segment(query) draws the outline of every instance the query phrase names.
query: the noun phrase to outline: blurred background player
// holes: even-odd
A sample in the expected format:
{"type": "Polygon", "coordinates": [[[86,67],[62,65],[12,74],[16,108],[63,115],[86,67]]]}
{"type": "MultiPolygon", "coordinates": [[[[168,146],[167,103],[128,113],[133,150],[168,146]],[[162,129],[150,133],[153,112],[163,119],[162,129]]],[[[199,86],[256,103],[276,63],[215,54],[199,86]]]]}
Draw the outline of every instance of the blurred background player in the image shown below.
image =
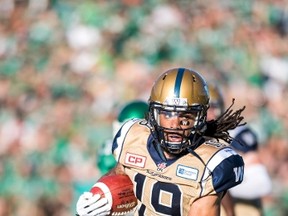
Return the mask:
{"type": "MultiPolygon", "coordinates": [[[[118,113],[117,118],[113,123],[113,136],[111,137],[114,137],[121,126],[124,122],[130,119],[134,118],[138,118],[140,119],[145,118],[145,116],[148,111],[148,104],[145,102],[141,100],[134,100],[130,102],[129,102],[122,107],[118,113]]],[[[112,154],[112,138],[107,140],[106,140],[103,145],[99,152],[99,154],[97,158],[97,165],[101,173],[101,174],[105,174],[116,165],[116,160],[115,160],[113,155],[112,154]]]]}
{"type": "MultiPolygon", "coordinates": [[[[229,131],[230,136],[234,138],[231,145],[243,158],[245,163],[244,178],[242,184],[230,189],[223,199],[222,202],[224,209],[221,214],[223,216],[241,216],[245,215],[254,216],[258,216],[263,215],[262,198],[271,192],[271,180],[266,168],[261,161],[258,154],[258,142],[256,133],[246,124],[229,131]]],[[[220,88],[212,82],[208,85],[210,96],[210,107],[208,110],[207,119],[209,120],[217,118],[224,112],[225,106],[223,95],[220,88]]]]}

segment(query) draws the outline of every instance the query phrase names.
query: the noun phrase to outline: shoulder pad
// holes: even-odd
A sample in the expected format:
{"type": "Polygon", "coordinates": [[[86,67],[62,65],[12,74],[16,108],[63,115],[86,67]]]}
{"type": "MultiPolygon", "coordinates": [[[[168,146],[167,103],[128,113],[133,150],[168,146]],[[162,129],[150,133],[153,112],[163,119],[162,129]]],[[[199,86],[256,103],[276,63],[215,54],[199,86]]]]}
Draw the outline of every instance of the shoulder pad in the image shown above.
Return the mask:
{"type": "Polygon", "coordinates": [[[112,149],[112,151],[117,161],[118,161],[121,152],[126,138],[128,133],[132,130],[139,129],[139,127],[147,126],[147,121],[143,119],[134,118],[125,122],[118,131],[113,140],[112,149]]]}

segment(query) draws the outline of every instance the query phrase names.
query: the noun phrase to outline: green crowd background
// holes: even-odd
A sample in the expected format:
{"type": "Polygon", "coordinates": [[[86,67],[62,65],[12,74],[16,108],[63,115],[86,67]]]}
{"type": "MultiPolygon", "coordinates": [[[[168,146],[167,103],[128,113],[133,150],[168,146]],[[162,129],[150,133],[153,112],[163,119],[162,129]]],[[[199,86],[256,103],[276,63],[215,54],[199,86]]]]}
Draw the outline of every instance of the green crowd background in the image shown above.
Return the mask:
{"type": "Polygon", "coordinates": [[[154,80],[162,72],[173,67],[188,67],[200,72],[209,80],[216,81],[223,89],[227,106],[236,98],[235,108],[246,105],[245,115],[246,120],[257,133],[260,145],[259,150],[262,159],[272,177],[273,187],[272,193],[264,198],[265,216],[281,216],[288,215],[288,79],[288,15],[287,0],[245,0],[241,1],[219,0],[181,0],[177,1],[161,0],[94,0],[0,0],[0,216],[70,216],[75,214],[75,204],[80,194],[89,188],[101,176],[96,164],[97,155],[104,141],[112,137],[112,123],[116,116],[118,107],[134,99],[147,100],[154,80]]]}

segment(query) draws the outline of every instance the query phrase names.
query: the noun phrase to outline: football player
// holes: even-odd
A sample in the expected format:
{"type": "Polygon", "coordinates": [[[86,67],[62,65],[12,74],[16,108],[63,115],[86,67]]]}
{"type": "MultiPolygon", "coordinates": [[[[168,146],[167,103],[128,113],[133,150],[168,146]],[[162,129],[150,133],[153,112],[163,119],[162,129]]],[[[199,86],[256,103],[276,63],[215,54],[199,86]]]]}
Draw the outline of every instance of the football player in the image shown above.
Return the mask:
{"type": "MultiPolygon", "coordinates": [[[[157,79],[152,88],[149,100],[149,113],[146,119],[133,119],[125,122],[117,133],[113,141],[113,153],[118,163],[108,174],[123,173],[128,174],[134,185],[134,191],[138,201],[138,206],[133,215],[160,215],[219,216],[221,200],[227,190],[241,183],[243,179],[244,163],[242,157],[229,146],[231,139],[227,131],[238,126],[244,118],[240,115],[245,107],[234,112],[230,110],[227,115],[209,122],[206,121],[207,111],[209,107],[209,96],[207,83],[198,72],[184,68],[174,68],[165,72],[157,79]]],[[[111,212],[111,205],[105,197],[85,192],[79,198],[76,206],[79,216],[107,215],[111,212]]]]}
{"type": "MultiPolygon", "coordinates": [[[[129,102],[122,107],[121,108],[117,116],[117,118],[113,123],[113,138],[123,123],[128,120],[134,118],[143,119],[148,112],[148,103],[141,100],[134,100],[130,102],[129,102]]],[[[106,174],[109,171],[115,166],[117,162],[116,161],[112,153],[112,139],[107,139],[109,140],[106,140],[101,148],[97,157],[97,165],[102,175],[106,174]]]]}
{"type": "MultiPolygon", "coordinates": [[[[246,124],[229,131],[230,136],[233,138],[231,145],[243,158],[245,163],[245,173],[243,183],[229,190],[222,203],[225,210],[221,215],[232,216],[243,216],[241,215],[258,216],[263,215],[262,208],[261,197],[268,195],[271,191],[271,180],[265,166],[261,162],[257,152],[258,146],[257,134],[246,124]]],[[[224,108],[225,104],[222,92],[218,85],[212,82],[208,84],[210,96],[210,107],[208,111],[208,120],[216,118],[223,114],[225,109],[224,108]]]]}

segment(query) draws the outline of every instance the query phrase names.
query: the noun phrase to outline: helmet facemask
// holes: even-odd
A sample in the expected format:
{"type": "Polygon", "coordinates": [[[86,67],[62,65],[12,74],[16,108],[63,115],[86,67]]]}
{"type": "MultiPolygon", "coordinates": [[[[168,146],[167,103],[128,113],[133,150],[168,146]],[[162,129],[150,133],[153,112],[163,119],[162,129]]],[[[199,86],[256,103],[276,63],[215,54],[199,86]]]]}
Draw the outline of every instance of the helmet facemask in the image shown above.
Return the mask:
{"type": "Polygon", "coordinates": [[[149,116],[150,114],[150,122],[154,129],[154,134],[162,148],[168,152],[175,155],[180,154],[185,151],[191,146],[195,144],[191,141],[191,137],[200,126],[205,122],[206,116],[206,109],[200,105],[190,106],[186,106],[164,105],[153,101],[150,105],[149,116]],[[166,127],[161,125],[160,115],[165,115],[165,118],[178,118],[179,125],[175,128],[166,127]]]}

